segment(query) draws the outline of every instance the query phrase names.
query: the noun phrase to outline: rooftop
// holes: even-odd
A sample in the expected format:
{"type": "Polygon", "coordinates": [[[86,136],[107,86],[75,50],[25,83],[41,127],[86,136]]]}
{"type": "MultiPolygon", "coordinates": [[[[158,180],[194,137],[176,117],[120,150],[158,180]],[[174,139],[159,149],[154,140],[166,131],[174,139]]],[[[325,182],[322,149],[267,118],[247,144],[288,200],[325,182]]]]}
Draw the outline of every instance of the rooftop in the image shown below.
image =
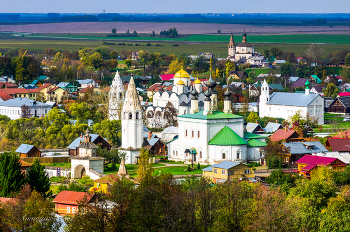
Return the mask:
{"type": "Polygon", "coordinates": [[[204,120],[208,120],[225,119],[240,119],[244,117],[242,116],[241,116],[233,114],[226,114],[220,111],[213,111],[212,114],[208,115],[204,115],[203,112],[205,111],[201,111],[194,114],[187,114],[178,116],[178,118],[187,118],[204,120]]]}
{"type": "Polygon", "coordinates": [[[10,99],[6,101],[0,102],[0,106],[18,107],[20,107],[24,105],[29,106],[46,107],[50,107],[50,105],[40,102],[31,99],[25,98],[13,98],[15,99],[10,99]]]}
{"type": "Polygon", "coordinates": [[[276,92],[275,92],[270,95],[270,100],[266,103],[269,105],[278,105],[297,106],[304,107],[308,106],[311,102],[319,96],[318,94],[312,94],[296,93],[276,92]]]}
{"type": "Polygon", "coordinates": [[[307,164],[320,165],[325,166],[330,164],[334,161],[338,159],[337,158],[331,157],[326,157],[310,155],[305,155],[297,161],[295,162],[298,163],[303,163],[307,164]]]}
{"type": "Polygon", "coordinates": [[[255,139],[251,139],[250,141],[249,139],[247,146],[250,147],[263,147],[267,145],[266,143],[255,139]]]}
{"type": "Polygon", "coordinates": [[[66,191],[65,191],[63,191],[59,193],[52,202],[59,203],[68,204],[72,204],[77,205],[79,201],[84,201],[82,200],[86,199],[86,201],[90,201],[94,194],[85,192],[66,191]]]}
{"type": "Polygon", "coordinates": [[[217,168],[226,169],[226,170],[231,168],[240,164],[239,162],[225,161],[223,161],[217,164],[215,164],[206,168],[202,169],[204,171],[212,171],[212,168],[217,168]]]}
{"type": "Polygon", "coordinates": [[[230,128],[226,126],[220,130],[209,142],[208,144],[211,145],[231,146],[240,145],[244,145],[248,143],[235,132],[230,128]]]}

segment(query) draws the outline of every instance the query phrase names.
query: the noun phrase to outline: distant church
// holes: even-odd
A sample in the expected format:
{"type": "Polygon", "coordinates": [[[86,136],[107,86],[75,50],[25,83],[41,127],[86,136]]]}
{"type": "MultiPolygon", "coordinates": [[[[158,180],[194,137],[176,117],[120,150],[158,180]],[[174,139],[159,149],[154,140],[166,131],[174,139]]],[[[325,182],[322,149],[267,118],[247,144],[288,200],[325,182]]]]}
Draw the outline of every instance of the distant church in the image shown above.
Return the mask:
{"type": "Polygon", "coordinates": [[[253,46],[247,42],[247,34],[244,29],[242,42],[236,46],[232,34],[231,35],[230,41],[228,47],[228,55],[227,59],[236,62],[240,61],[241,63],[245,63],[248,58],[253,56],[255,54],[254,50],[254,46],[253,46]]]}

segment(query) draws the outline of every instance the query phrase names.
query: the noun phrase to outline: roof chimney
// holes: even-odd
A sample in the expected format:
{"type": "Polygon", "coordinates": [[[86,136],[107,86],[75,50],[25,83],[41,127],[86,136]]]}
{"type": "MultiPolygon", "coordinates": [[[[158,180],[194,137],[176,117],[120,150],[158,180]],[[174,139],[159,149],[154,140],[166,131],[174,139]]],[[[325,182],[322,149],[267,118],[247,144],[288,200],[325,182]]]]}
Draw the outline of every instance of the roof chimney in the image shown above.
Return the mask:
{"type": "Polygon", "coordinates": [[[288,130],[287,126],[285,126],[285,132],[289,131],[288,130]]]}
{"type": "Polygon", "coordinates": [[[152,137],[152,131],[149,131],[148,134],[148,139],[150,140],[152,137]]]}
{"type": "Polygon", "coordinates": [[[275,122],[278,123],[278,122],[277,118],[275,122]]]}

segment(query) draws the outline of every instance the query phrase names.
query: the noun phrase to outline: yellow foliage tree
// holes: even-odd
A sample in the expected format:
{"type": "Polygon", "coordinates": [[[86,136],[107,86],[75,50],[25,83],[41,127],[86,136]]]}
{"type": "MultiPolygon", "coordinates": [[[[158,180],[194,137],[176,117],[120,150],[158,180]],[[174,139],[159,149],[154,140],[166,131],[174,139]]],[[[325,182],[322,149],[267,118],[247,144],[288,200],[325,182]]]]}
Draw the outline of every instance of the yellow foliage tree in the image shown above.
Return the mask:
{"type": "Polygon", "coordinates": [[[140,182],[143,182],[149,180],[153,175],[152,162],[150,162],[151,157],[152,158],[149,152],[149,151],[144,148],[141,148],[140,151],[140,157],[138,160],[139,163],[137,173],[137,177],[140,182]]]}
{"type": "Polygon", "coordinates": [[[183,63],[178,60],[174,60],[170,63],[169,68],[169,73],[174,74],[179,71],[180,71],[182,66],[183,66],[183,63]]]}

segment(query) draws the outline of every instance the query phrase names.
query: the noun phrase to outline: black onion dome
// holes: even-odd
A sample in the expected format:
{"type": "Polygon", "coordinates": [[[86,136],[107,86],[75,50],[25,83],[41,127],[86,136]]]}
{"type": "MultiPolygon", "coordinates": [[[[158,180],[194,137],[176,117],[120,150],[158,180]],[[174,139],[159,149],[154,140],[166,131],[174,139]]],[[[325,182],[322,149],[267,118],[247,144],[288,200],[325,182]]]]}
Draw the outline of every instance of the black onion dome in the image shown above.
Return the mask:
{"type": "Polygon", "coordinates": [[[206,98],[205,97],[205,101],[211,101],[210,97],[211,97],[212,94],[209,92],[209,89],[207,89],[204,94],[206,98]]]}
{"type": "Polygon", "coordinates": [[[231,93],[228,89],[228,87],[225,93],[224,92],[225,100],[230,100],[231,93]]]}
{"type": "Polygon", "coordinates": [[[198,93],[196,89],[194,87],[192,93],[191,91],[192,99],[193,100],[198,100],[197,95],[198,97],[198,93]]]}

